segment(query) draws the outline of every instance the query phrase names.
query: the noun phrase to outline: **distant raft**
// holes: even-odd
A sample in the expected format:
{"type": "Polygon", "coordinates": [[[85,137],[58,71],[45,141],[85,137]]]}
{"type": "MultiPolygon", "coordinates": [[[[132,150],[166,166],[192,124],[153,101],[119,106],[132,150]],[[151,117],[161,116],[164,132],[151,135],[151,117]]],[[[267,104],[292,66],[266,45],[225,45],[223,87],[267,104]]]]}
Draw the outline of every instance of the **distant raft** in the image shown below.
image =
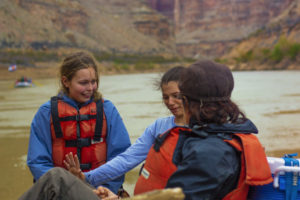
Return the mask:
{"type": "Polygon", "coordinates": [[[20,79],[16,80],[15,85],[15,87],[22,87],[20,88],[25,87],[30,87],[34,86],[34,85],[31,78],[21,77],[20,79]]]}

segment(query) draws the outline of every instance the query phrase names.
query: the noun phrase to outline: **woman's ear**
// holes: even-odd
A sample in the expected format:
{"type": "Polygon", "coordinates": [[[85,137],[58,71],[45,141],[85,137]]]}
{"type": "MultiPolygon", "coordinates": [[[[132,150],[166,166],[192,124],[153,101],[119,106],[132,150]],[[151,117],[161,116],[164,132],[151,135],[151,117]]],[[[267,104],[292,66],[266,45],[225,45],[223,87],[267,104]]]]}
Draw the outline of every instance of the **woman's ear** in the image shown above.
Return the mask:
{"type": "Polygon", "coordinates": [[[64,87],[69,88],[69,85],[70,83],[67,77],[66,76],[62,76],[61,81],[64,86],[64,87]]]}

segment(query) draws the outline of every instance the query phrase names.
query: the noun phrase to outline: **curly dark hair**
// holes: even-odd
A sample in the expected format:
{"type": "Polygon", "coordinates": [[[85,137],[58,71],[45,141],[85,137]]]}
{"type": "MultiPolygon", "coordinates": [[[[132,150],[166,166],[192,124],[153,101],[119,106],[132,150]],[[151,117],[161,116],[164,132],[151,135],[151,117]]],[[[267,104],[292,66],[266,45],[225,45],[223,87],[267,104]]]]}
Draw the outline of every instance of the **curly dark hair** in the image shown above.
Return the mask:
{"type": "Polygon", "coordinates": [[[189,67],[182,71],[179,83],[179,88],[182,95],[184,105],[188,104],[187,108],[191,115],[191,119],[195,121],[197,124],[210,123],[215,123],[219,124],[228,123],[237,123],[246,119],[245,115],[234,102],[230,99],[232,91],[234,87],[234,80],[230,69],[225,65],[206,60],[197,62],[189,66],[189,67]]]}

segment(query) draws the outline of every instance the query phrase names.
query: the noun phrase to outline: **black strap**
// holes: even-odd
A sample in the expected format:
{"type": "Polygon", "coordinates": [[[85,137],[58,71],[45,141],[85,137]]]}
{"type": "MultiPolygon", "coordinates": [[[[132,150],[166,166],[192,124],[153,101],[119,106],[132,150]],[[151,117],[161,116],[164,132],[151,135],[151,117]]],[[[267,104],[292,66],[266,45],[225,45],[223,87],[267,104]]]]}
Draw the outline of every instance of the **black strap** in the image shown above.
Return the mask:
{"type": "Polygon", "coordinates": [[[57,138],[62,138],[63,136],[62,130],[61,129],[59,116],[58,111],[58,103],[59,97],[55,96],[53,97],[51,97],[51,114],[54,128],[55,134],[57,138]]]}
{"type": "Polygon", "coordinates": [[[59,118],[60,121],[84,121],[92,119],[96,119],[96,115],[77,115],[73,116],[68,116],[59,118]]]}
{"type": "Polygon", "coordinates": [[[145,163],[143,163],[139,171],[139,176],[140,176],[143,170],[145,163]]]}
{"type": "Polygon", "coordinates": [[[102,133],[103,123],[103,106],[102,99],[100,99],[100,100],[96,102],[97,111],[96,122],[94,138],[94,141],[99,142],[100,142],[102,133]]]}
{"type": "Polygon", "coordinates": [[[91,169],[92,166],[91,163],[87,163],[83,164],[81,162],[80,166],[81,170],[87,170],[91,169]]]}
{"type": "Polygon", "coordinates": [[[155,142],[153,147],[156,152],[158,152],[160,148],[164,142],[170,132],[170,130],[166,131],[166,132],[162,134],[157,137],[156,136],[155,142]]]}
{"type": "Polygon", "coordinates": [[[57,138],[62,138],[63,136],[62,130],[61,128],[60,121],[83,121],[92,119],[96,119],[95,138],[96,141],[101,141],[100,140],[102,131],[103,115],[103,105],[101,100],[97,102],[97,110],[98,111],[102,112],[100,113],[97,112],[97,114],[98,115],[79,115],[63,117],[59,117],[58,108],[58,100],[62,99],[61,98],[57,96],[53,96],[55,97],[51,97],[51,114],[54,128],[55,134],[57,138]],[[100,123],[99,124],[99,125],[96,124],[100,123]],[[99,103],[100,101],[100,104],[98,104],[99,103]]]}
{"type": "MultiPolygon", "coordinates": [[[[156,136],[155,142],[153,147],[156,152],[158,152],[160,148],[166,139],[172,129],[169,130],[162,134],[157,137],[156,136]]],[[[179,127],[179,134],[183,134],[182,133],[186,134],[190,134],[190,129],[181,127],[179,127]]]]}
{"type": "Polygon", "coordinates": [[[89,138],[77,138],[79,139],[71,140],[66,140],[65,142],[65,146],[68,147],[80,147],[78,148],[86,147],[91,145],[91,139],[89,138]]]}
{"type": "MultiPolygon", "coordinates": [[[[89,146],[95,142],[100,142],[103,140],[101,139],[103,124],[103,106],[102,99],[96,102],[97,115],[81,115],[79,114],[74,116],[60,117],[62,118],[59,117],[58,108],[58,102],[61,98],[55,96],[51,98],[51,114],[54,128],[55,134],[57,138],[62,138],[63,136],[62,130],[61,128],[60,121],[75,121],[79,122],[85,120],[96,119],[94,138],[92,142],[90,138],[80,138],[80,127],[78,122],[77,125],[77,136],[78,138],[74,140],[66,140],[65,143],[66,147],[77,147],[77,154],[80,161],[81,161],[81,148],[89,146]]],[[[80,164],[80,168],[83,170],[87,170],[91,168],[91,163],[86,163],[88,164],[80,164]]]]}

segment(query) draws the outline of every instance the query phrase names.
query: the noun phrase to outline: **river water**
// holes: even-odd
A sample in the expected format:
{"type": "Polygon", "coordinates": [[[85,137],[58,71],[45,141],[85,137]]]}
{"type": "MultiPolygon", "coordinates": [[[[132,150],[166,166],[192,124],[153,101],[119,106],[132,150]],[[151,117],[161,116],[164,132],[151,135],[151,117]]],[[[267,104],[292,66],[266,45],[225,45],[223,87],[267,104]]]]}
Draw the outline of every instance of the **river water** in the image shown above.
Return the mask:
{"type": "MultiPolygon", "coordinates": [[[[234,72],[235,84],[235,88],[232,95],[233,100],[239,105],[246,114],[257,126],[259,130],[258,136],[266,151],[268,156],[281,156],[285,153],[297,152],[300,153],[300,120],[300,71],[254,71],[252,72],[234,72]]],[[[41,80],[34,80],[36,87],[28,88],[13,88],[13,81],[0,81],[0,157],[1,161],[0,168],[0,199],[16,199],[32,185],[32,177],[26,165],[26,158],[30,126],[31,121],[39,106],[57,93],[58,84],[56,79],[45,79],[41,80]]],[[[160,78],[160,74],[154,74],[138,74],[103,76],[100,79],[100,89],[105,98],[109,99],[115,104],[121,115],[130,134],[133,143],[143,132],[144,128],[154,121],[157,117],[170,115],[162,103],[160,91],[155,89],[154,82],[160,78]]],[[[126,175],[125,187],[131,193],[137,177],[138,167],[126,175]]]]}

